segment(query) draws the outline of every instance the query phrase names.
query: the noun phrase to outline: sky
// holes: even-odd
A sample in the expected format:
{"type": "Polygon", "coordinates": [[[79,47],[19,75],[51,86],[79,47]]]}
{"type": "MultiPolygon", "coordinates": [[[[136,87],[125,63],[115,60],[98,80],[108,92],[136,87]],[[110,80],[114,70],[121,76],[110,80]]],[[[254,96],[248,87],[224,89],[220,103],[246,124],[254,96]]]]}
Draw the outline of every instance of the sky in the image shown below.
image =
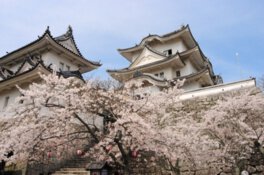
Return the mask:
{"type": "Polygon", "coordinates": [[[117,48],[128,48],[140,42],[142,38],[150,34],[155,34],[162,35],[179,29],[181,25],[189,24],[194,37],[199,44],[203,52],[212,62],[215,74],[221,74],[225,83],[242,80],[251,77],[260,78],[264,73],[264,61],[262,51],[264,51],[264,1],[256,0],[147,0],[47,0],[0,0],[0,57],[37,39],[37,37],[42,35],[49,25],[52,36],[57,36],[66,32],[69,25],[73,27],[73,34],[78,47],[85,58],[94,61],[100,61],[103,65],[97,70],[90,72],[88,76],[105,79],[109,77],[105,69],[116,69],[128,67],[129,62],[117,52],[117,48]]]}

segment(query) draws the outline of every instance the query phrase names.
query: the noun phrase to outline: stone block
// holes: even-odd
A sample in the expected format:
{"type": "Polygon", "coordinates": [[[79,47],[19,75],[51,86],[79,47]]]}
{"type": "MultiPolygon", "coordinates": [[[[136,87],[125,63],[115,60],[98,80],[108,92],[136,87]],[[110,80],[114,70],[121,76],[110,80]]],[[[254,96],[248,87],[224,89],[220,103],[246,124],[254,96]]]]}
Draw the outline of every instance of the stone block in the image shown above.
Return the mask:
{"type": "Polygon", "coordinates": [[[259,171],[263,172],[264,175],[264,165],[259,165],[261,166],[256,166],[256,170],[259,171]]]}
{"type": "Polygon", "coordinates": [[[249,173],[253,173],[256,172],[256,168],[252,166],[249,166],[247,169],[249,173]]]}

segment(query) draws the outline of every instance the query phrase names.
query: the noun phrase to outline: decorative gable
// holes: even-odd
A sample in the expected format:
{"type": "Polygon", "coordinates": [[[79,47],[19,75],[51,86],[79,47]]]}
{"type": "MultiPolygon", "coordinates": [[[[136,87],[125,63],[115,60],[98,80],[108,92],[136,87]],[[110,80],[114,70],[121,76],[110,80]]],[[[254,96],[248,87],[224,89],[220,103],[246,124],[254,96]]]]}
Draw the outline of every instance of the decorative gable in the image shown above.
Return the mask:
{"type": "Polygon", "coordinates": [[[42,55],[34,54],[36,55],[32,55],[25,58],[24,60],[18,68],[15,73],[15,75],[17,75],[29,70],[30,69],[31,69],[37,64],[41,61],[42,61],[41,56],[42,55]]]}
{"type": "Polygon", "coordinates": [[[147,46],[145,46],[145,47],[141,53],[135,60],[131,65],[129,68],[133,68],[144,65],[156,62],[157,61],[164,60],[162,59],[166,58],[166,56],[158,53],[152,50],[147,46]]]}
{"type": "Polygon", "coordinates": [[[74,38],[72,33],[72,29],[71,26],[69,26],[67,32],[64,34],[55,38],[54,38],[59,44],[68,49],[74,53],[80,56],[82,56],[75,43],[74,38]]]}
{"type": "Polygon", "coordinates": [[[73,40],[70,38],[64,41],[60,41],[59,44],[60,44],[66,48],[70,50],[76,54],[79,55],[79,53],[75,45],[73,40]]]}
{"type": "Polygon", "coordinates": [[[24,64],[23,62],[21,66],[15,74],[18,75],[16,74],[20,74],[32,68],[33,67],[30,63],[29,65],[29,62],[25,62],[24,64]]]}
{"type": "Polygon", "coordinates": [[[4,67],[0,66],[0,81],[4,80],[9,77],[12,76],[13,76],[14,73],[10,70],[4,67]]]}

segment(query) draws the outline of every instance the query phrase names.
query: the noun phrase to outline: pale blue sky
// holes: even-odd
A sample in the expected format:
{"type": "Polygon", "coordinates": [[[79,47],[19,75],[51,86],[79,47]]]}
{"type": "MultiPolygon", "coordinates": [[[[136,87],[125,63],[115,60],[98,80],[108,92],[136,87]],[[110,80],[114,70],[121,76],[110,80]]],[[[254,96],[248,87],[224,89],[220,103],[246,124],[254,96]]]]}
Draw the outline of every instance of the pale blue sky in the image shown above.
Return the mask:
{"type": "Polygon", "coordinates": [[[126,48],[134,45],[140,42],[142,38],[149,34],[164,34],[176,30],[183,24],[189,24],[195,38],[198,42],[205,55],[211,60],[216,74],[221,74],[225,82],[230,82],[245,79],[251,76],[257,78],[264,74],[264,61],[262,51],[264,51],[264,1],[256,0],[147,0],[98,0],[94,1],[86,0],[0,0],[0,33],[1,37],[0,44],[0,56],[5,55],[6,51],[10,52],[36,39],[38,35],[42,35],[48,25],[54,37],[61,34],[67,30],[68,25],[72,26],[76,42],[80,50],[85,57],[92,60],[103,62],[103,67],[89,74],[95,77],[107,78],[106,69],[123,68],[128,66],[128,62],[117,52],[116,48],[126,48]]]}

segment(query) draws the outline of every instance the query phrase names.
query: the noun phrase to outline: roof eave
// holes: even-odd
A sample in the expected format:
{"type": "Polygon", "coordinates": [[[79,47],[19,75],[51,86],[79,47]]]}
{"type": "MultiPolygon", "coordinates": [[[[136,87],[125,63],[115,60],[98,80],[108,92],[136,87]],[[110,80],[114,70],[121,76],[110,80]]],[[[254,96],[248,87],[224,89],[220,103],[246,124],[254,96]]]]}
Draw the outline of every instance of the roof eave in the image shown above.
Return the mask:
{"type": "Polygon", "coordinates": [[[135,67],[132,69],[127,68],[116,70],[107,70],[107,72],[112,73],[124,73],[133,72],[137,70],[147,69],[156,67],[161,65],[162,64],[168,64],[168,63],[173,61],[177,61],[179,60],[181,64],[181,66],[184,66],[184,63],[178,54],[175,55],[171,57],[168,57],[162,60],[154,62],[147,64],[141,66],[135,67]]]}
{"type": "Polygon", "coordinates": [[[118,80],[119,81],[125,81],[130,78],[125,78],[127,77],[131,77],[133,73],[137,72],[135,71],[139,71],[143,72],[147,70],[148,69],[155,69],[156,67],[160,67],[161,63],[164,67],[165,64],[169,64],[174,61],[179,61],[179,66],[184,66],[184,64],[178,54],[177,54],[173,56],[175,57],[166,58],[168,59],[164,60],[163,60],[158,63],[156,62],[151,63],[147,65],[144,65],[130,69],[127,68],[118,70],[107,70],[107,71],[113,78],[118,80]]]}
{"type": "Polygon", "coordinates": [[[39,78],[39,73],[43,73],[46,74],[50,73],[50,70],[49,70],[44,66],[42,64],[38,64],[33,68],[29,70],[15,76],[5,80],[1,81],[0,82],[0,90],[6,90],[15,87],[17,85],[28,83],[29,83],[33,82],[30,80],[35,79],[39,78]]]}
{"type": "Polygon", "coordinates": [[[121,49],[117,49],[119,53],[130,61],[131,61],[132,58],[131,58],[125,54],[127,53],[135,51],[137,51],[144,48],[145,42],[147,40],[151,38],[161,40],[159,41],[163,41],[172,36],[172,38],[179,37],[185,30],[190,31],[189,26],[190,25],[185,25],[187,26],[184,26],[180,29],[173,32],[162,35],[161,36],[157,35],[149,35],[143,38],[140,42],[140,43],[135,45],[135,46],[127,48],[121,49]]]}
{"type": "Polygon", "coordinates": [[[186,82],[191,82],[198,79],[204,78],[204,79],[207,83],[209,85],[214,85],[214,82],[212,78],[213,78],[211,74],[210,75],[210,71],[209,68],[204,68],[204,69],[198,72],[194,73],[190,75],[179,77],[178,77],[173,80],[179,80],[177,79],[183,80],[181,79],[186,79],[186,82]]]}
{"type": "Polygon", "coordinates": [[[0,56],[0,61],[4,59],[7,59],[16,53],[20,51],[22,51],[30,46],[35,45],[33,44],[37,43],[42,40],[46,38],[47,37],[53,38],[52,37],[50,33],[49,28],[48,26],[47,28],[41,37],[40,37],[34,41],[27,44],[26,45],[19,48],[1,57],[0,56]]]}
{"type": "Polygon", "coordinates": [[[47,38],[42,37],[41,39],[33,42],[12,52],[11,52],[4,56],[0,58],[0,64],[4,64],[21,58],[21,57],[25,57],[29,55],[27,54],[32,54],[32,52],[36,52],[38,53],[41,49],[46,47],[48,42],[46,39],[47,38]]]}
{"type": "Polygon", "coordinates": [[[51,38],[51,40],[50,44],[59,49],[62,51],[66,52],[69,55],[75,58],[80,62],[86,65],[91,67],[92,68],[87,70],[92,70],[97,68],[101,66],[101,63],[97,62],[91,61],[87,59],[82,56],[75,53],[65,47],[57,42],[54,38],[51,38]]]}
{"type": "Polygon", "coordinates": [[[16,50],[15,50],[0,58],[0,64],[3,64],[26,56],[30,53],[35,52],[37,52],[43,48],[47,47],[50,45],[51,45],[57,48],[66,53],[72,57],[76,58],[80,63],[85,64],[85,65],[91,67],[82,71],[83,74],[85,71],[86,70],[93,70],[101,66],[101,64],[100,63],[91,61],[86,59],[80,55],[77,54],[64,47],[64,46],[58,43],[51,35],[49,30],[47,29],[43,35],[41,37],[34,41],[16,50]]]}
{"type": "Polygon", "coordinates": [[[145,45],[143,50],[142,51],[138,56],[139,57],[135,58],[133,62],[128,68],[129,69],[133,68],[135,66],[136,62],[138,62],[141,57],[142,59],[142,55],[146,53],[146,51],[150,51],[151,53],[152,54],[158,57],[162,57],[160,58],[164,59],[167,57],[161,53],[160,53],[157,51],[156,51],[149,46],[147,45],[145,45]]]}

